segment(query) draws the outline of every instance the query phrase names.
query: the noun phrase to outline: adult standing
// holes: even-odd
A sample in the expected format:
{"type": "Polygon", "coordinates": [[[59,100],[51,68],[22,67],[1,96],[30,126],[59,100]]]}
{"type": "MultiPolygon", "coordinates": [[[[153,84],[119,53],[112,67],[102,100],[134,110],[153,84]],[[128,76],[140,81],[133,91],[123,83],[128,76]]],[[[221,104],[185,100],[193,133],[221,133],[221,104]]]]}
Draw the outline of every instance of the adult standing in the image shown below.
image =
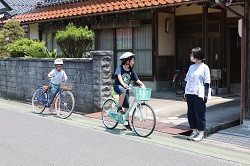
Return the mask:
{"type": "Polygon", "coordinates": [[[191,130],[192,128],[192,132],[191,135],[187,138],[190,140],[197,141],[201,141],[204,137],[204,132],[206,125],[206,102],[207,102],[210,83],[210,70],[208,66],[202,61],[204,58],[203,52],[201,48],[197,47],[192,49],[192,51],[190,55],[190,60],[195,64],[192,64],[189,68],[188,72],[185,79],[186,82],[185,93],[183,97],[184,100],[187,101],[188,113],[187,111],[188,120],[191,130]],[[201,92],[198,92],[202,90],[204,91],[205,88],[205,92],[203,92],[204,96],[203,97],[199,97],[201,92]]]}

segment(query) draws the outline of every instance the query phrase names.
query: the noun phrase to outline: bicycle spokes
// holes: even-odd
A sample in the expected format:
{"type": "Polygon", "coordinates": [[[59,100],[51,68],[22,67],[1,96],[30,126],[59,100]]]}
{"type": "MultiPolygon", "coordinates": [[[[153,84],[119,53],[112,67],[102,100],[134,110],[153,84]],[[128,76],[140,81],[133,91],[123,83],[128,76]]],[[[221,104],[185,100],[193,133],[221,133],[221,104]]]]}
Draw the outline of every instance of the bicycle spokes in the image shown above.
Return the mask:
{"type": "Polygon", "coordinates": [[[150,106],[145,103],[141,103],[143,104],[139,104],[135,109],[132,115],[132,124],[135,132],[139,135],[143,137],[146,137],[150,135],[153,131],[155,127],[156,121],[155,114],[153,110],[150,106]]]}
{"type": "Polygon", "coordinates": [[[117,105],[114,99],[107,99],[104,103],[102,107],[102,118],[103,124],[104,124],[106,128],[110,129],[114,129],[118,124],[119,117],[117,113],[117,105]]]}
{"type": "Polygon", "coordinates": [[[64,91],[60,93],[57,97],[55,102],[55,106],[57,113],[57,114],[60,118],[64,118],[64,119],[68,117],[72,114],[75,104],[75,102],[73,94],[69,91],[64,91]]]}
{"type": "Polygon", "coordinates": [[[33,94],[32,101],[32,105],[35,112],[35,113],[39,114],[43,112],[46,107],[47,103],[46,94],[44,90],[43,92],[43,90],[39,88],[38,90],[37,88],[33,94]]]}

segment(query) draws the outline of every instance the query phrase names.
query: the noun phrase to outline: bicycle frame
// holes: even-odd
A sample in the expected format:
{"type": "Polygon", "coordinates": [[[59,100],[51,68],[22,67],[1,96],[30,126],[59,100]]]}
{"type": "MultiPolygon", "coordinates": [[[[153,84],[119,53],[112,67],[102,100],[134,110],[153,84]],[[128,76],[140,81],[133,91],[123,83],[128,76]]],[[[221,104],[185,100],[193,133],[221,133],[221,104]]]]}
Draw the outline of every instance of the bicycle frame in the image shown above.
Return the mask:
{"type": "MultiPolygon", "coordinates": [[[[125,121],[131,110],[137,109],[137,107],[136,106],[141,103],[143,103],[143,101],[141,102],[140,100],[139,102],[134,100],[130,105],[128,109],[124,115],[123,113],[123,115],[117,112],[111,112],[113,111],[108,112],[108,116],[109,116],[116,121],[122,124],[124,124],[125,121]]],[[[118,102],[113,98],[109,98],[107,99],[113,99],[116,103],[118,109],[118,102]]]]}
{"type": "Polygon", "coordinates": [[[49,100],[49,96],[48,89],[44,89],[42,85],[35,85],[36,89],[41,88],[42,88],[42,89],[46,95],[46,97],[45,101],[41,101],[45,103],[46,103],[46,107],[48,107],[49,108],[53,102],[56,97],[58,93],[61,94],[61,91],[60,86],[58,87],[54,95],[53,96],[51,101],[49,100]]]}

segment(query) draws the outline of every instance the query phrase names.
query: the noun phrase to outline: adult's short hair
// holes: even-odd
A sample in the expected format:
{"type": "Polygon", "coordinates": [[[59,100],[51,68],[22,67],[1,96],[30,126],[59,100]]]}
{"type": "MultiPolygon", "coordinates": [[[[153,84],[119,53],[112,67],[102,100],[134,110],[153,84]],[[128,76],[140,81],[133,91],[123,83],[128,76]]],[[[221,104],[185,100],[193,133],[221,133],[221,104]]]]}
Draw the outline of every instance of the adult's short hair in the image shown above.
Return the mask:
{"type": "Polygon", "coordinates": [[[204,58],[203,52],[201,48],[200,47],[196,47],[192,49],[192,51],[193,57],[198,59],[199,60],[203,60],[204,58]]]}

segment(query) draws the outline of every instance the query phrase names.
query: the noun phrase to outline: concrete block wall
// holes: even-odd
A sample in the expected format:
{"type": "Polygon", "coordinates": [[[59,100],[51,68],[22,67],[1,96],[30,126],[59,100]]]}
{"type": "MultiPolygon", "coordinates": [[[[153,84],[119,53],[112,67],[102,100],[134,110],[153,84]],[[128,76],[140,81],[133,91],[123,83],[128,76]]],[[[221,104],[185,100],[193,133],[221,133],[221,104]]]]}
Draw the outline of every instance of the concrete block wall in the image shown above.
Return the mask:
{"type": "MultiPolygon", "coordinates": [[[[101,105],[105,98],[109,96],[111,92],[111,57],[113,53],[112,51],[94,51],[90,53],[93,58],[78,58],[74,59],[70,58],[63,59],[64,61],[63,69],[66,73],[69,79],[69,85],[73,85],[73,92],[76,102],[75,112],[89,113],[99,111],[101,110],[101,105]]],[[[0,59],[0,97],[13,100],[26,101],[32,98],[32,94],[35,87],[33,86],[36,84],[40,84],[44,85],[49,84],[49,79],[48,81],[47,75],[54,67],[54,58],[7,58],[5,59],[0,59]]]]}

